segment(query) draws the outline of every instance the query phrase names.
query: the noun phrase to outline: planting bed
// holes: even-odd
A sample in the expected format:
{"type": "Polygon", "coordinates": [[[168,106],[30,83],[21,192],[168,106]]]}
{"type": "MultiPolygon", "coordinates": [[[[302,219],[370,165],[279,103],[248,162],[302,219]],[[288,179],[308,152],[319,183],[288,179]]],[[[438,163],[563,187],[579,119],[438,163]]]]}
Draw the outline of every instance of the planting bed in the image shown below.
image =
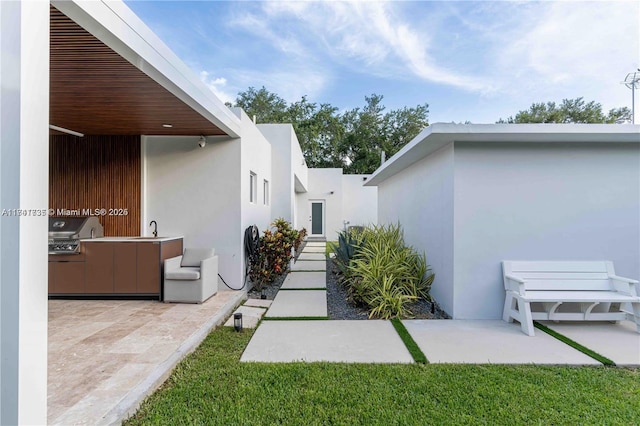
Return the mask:
{"type": "MultiPolygon", "coordinates": [[[[329,319],[334,320],[364,320],[368,319],[368,314],[367,310],[351,303],[348,299],[348,294],[344,286],[339,283],[333,259],[327,259],[327,266],[326,278],[327,286],[327,306],[329,319]]],[[[413,318],[420,319],[447,319],[451,318],[436,304],[423,300],[421,300],[409,306],[414,315],[413,318]]],[[[265,294],[268,300],[273,300],[278,292],[287,274],[283,274],[271,285],[265,288],[265,294]]],[[[249,298],[260,298],[260,291],[251,290],[249,293],[249,298]]]]}

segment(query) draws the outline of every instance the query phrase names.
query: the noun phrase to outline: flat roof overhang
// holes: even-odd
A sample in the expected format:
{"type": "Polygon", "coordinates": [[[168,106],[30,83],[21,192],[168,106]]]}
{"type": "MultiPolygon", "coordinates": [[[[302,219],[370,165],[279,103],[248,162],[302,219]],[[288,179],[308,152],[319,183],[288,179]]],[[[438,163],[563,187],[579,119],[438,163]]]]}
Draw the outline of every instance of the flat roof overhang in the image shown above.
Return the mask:
{"type": "Polygon", "coordinates": [[[89,135],[217,135],[240,136],[240,121],[144,23],[123,2],[89,1],[56,1],[51,1],[50,20],[50,124],[89,135]]]}
{"type": "Polygon", "coordinates": [[[517,143],[640,143],[640,125],[619,124],[466,124],[434,123],[426,128],[392,157],[377,169],[363,186],[376,186],[380,183],[448,144],[455,142],[485,143],[490,142],[517,143]]]}

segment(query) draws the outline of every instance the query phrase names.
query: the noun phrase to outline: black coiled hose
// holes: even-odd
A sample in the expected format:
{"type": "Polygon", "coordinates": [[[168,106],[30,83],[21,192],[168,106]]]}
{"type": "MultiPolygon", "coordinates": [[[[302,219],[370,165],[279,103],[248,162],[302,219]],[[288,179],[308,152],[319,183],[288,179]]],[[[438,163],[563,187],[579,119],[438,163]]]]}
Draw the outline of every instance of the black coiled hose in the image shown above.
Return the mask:
{"type": "Polygon", "coordinates": [[[253,263],[257,263],[260,245],[260,236],[258,227],[256,225],[252,225],[245,229],[244,239],[246,266],[244,281],[242,287],[238,289],[229,286],[219,274],[218,275],[224,284],[231,290],[240,291],[246,286],[250,268],[253,263]]]}

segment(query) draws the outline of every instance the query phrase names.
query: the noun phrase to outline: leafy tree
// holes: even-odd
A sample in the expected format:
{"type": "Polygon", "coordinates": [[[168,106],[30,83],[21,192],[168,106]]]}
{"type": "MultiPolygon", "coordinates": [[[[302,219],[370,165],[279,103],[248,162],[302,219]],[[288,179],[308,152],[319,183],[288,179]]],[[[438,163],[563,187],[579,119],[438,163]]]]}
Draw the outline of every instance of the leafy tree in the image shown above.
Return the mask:
{"type": "Polygon", "coordinates": [[[533,103],[529,109],[518,112],[514,117],[509,117],[507,120],[501,119],[497,123],[606,123],[610,124],[631,121],[631,111],[627,107],[612,109],[606,115],[603,113],[601,104],[594,101],[586,103],[582,97],[574,99],[563,99],[562,103],[558,106],[555,102],[539,103],[533,103]]]}
{"type": "Polygon", "coordinates": [[[394,154],[428,125],[428,104],[386,112],[382,102],[383,96],[374,94],[365,98],[365,107],[355,108],[340,114],[337,108],[329,104],[318,104],[310,102],[305,95],[298,101],[287,105],[285,100],[263,87],[257,90],[251,86],[247,91],[238,94],[235,105],[243,108],[249,116],[255,115],[259,123],[292,123],[307,163],[311,167],[334,167],[343,168],[346,173],[372,173],[380,164],[380,157],[383,150],[388,157],[394,154]]]}
{"type": "Polygon", "coordinates": [[[240,107],[246,112],[249,117],[256,116],[257,121],[264,123],[280,123],[287,119],[287,102],[282,98],[275,94],[270,92],[264,87],[258,90],[253,87],[249,87],[246,91],[239,93],[233,106],[240,107]]]}

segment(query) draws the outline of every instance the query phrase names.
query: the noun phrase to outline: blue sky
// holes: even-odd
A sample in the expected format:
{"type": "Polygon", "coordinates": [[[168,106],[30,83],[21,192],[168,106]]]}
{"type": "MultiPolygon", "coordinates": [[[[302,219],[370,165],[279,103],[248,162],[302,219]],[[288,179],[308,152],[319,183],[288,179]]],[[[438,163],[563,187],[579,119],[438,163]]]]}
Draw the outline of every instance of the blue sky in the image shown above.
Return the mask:
{"type": "Polygon", "coordinates": [[[250,1],[218,2],[126,1],[128,6],[224,101],[233,101],[239,91],[262,86],[292,102],[306,94],[311,101],[330,104],[344,110],[364,105],[364,97],[374,93],[381,94],[388,109],[427,103],[430,111],[429,122],[458,122],[491,123],[527,108],[534,102],[555,101],[582,96],[601,103],[605,109],[631,105],[631,91],[620,83],[628,73],[640,68],[640,1],[596,2],[553,1],[538,2],[404,1],[382,2],[314,2],[300,1],[254,2],[250,1]]]}

